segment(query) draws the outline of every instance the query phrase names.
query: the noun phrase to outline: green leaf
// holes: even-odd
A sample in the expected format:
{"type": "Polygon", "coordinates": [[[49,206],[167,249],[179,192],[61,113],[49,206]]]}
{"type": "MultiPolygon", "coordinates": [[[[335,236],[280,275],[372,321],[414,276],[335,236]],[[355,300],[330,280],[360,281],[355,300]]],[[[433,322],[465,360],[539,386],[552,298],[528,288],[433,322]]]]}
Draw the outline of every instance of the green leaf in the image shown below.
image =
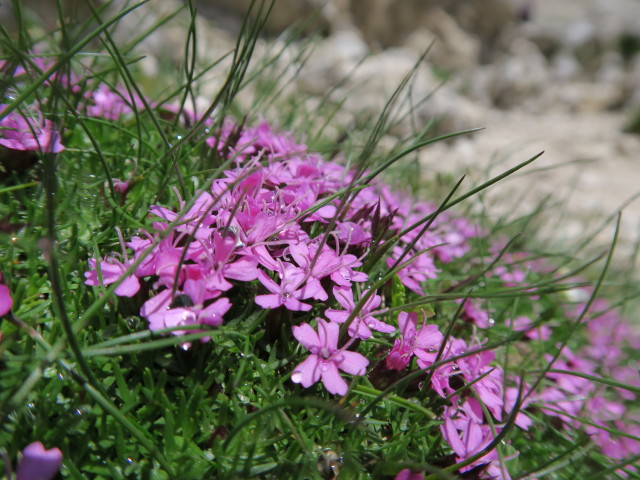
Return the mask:
{"type": "MultiPolygon", "coordinates": [[[[396,274],[392,277],[391,294],[392,303],[392,308],[401,308],[405,305],[406,301],[406,291],[404,286],[398,274],[396,274]]],[[[399,312],[394,312],[392,315],[393,320],[397,323],[399,312]]]]}

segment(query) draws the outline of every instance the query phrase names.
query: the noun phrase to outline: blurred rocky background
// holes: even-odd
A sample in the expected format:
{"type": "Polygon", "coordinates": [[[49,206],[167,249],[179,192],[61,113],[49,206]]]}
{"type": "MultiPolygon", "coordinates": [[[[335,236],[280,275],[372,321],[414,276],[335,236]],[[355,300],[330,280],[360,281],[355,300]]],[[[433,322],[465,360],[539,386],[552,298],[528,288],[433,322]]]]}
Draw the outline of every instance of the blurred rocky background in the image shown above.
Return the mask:
{"type": "MultiPolygon", "coordinates": [[[[556,241],[569,241],[593,230],[604,215],[611,214],[626,203],[622,234],[623,256],[630,255],[640,228],[640,203],[631,201],[640,188],[640,0],[277,0],[256,56],[266,55],[286,42],[283,32],[297,25],[302,34],[279,60],[298,75],[288,92],[300,98],[328,92],[335,101],[345,98],[344,110],[354,116],[374,116],[428,47],[410,90],[414,110],[413,121],[400,122],[391,133],[400,137],[436,118],[439,132],[484,127],[482,131],[425,149],[419,156],[427,176],[438,174],[455,178],[468,171],[468,185],[487,179],[545,149],[545,154],[525,172],[499,186],[487,198],[487,211],[492,215],[527,213],[547,197],[561,215],[546,226],[556,241]]],[[[198,60],[213,61],[231,49],[250,0],[193,0],[198,13],[198,60]]],[[[148,55],[143,64],[148,74],[154,76],[167,61],[179,65],[183,57],[187,16],[182,14],[140,44],[139,52],[148,55]]],[[[152,0],[129,16],[114,33],[124,41],[185,3],[178,0],[152,0]]],[[[46,12],[56,7],[51,0],[24,0],[44,22],[55,24],[55,15],[46,12]]],[[[83,1],[61,0],[72,11],[81,12],[83,1]]],[[[199,92],[206,97],[218,87],[221,76],[199,92]]],[[[611,227],[598,234],[599,246],[610,242],[611,227]]],[[[132,3],[115,0],[107,8],[115,9],[132,3]]],[[[0,2],[0,15],[8,15],[8,1],[0,2]]]]}

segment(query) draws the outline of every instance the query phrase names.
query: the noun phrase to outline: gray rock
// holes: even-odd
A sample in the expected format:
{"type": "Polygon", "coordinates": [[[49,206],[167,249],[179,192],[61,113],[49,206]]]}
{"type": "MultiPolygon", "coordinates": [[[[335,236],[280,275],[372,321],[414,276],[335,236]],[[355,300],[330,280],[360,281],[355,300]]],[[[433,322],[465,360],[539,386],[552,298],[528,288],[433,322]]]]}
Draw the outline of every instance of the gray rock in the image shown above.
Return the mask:
{"type": "Polygon", "coordinates": [[[525,99],[539,94],[543,89],[549,85],[551,77],[547,61],[535,44],[523,38],[514,38],[510,46],[510,52],[503,54],[490,65],[485,65],[477,69],[480,73],[477,82],[471,86],[471,93],[477,98],[489,98],[493,104],[501,108],[511,108],[522,103],[525,99]]]}
{"type": "Polygon", "coordinates": [[[577,80],[582,73],[583,72],[582,67],[573,54],[566,50],[563,50],[554,56],[551,62],[551,68],[553,76],[555,80],[565,82],[563,81],[577,80]]]}

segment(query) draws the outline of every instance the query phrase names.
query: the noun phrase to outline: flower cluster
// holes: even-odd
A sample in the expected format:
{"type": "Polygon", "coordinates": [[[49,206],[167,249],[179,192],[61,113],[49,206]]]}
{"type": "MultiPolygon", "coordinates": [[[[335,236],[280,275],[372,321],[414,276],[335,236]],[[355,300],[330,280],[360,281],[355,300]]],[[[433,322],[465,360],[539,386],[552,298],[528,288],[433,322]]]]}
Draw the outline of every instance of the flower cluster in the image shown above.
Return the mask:
{"type": "Polygon", "coordinates": [[[61,143],[59,133],[55,130],[51,121],[47,119],[42,118],[42,114],[38,111],[32,112],[18,112],[14,111],[4,115],[3,113],[6,109],[6,105],[0,105],[0,145],[10,150],[44,152],[45,153],[58,153],[64,150],[64,146],[61,143]]]}
{"type": "MultiPolygon", "coordinates": [[[[465,478],[509,478],[509,456],[495,449],[510,423],[529,431],[541,414],[553,418],[555,427],[586,433],[603,454],[614,460],[640,456],[640,418],[627,407],[637,401],[640,377],[626,352],[640,349],[640,337],[605,300],[595,299],[585,313],[589,289],[575,289],[579,299],[565,316],[585,325],[586,341],[567,347],[562,331],[543,319],[540,293],[531,287],[531,278],[549,273],[548,265],[524,252],[506,252],[505,244],[482,238],[492,258],[468,258],[474,238],[488,235],[468,219],[437,211],[436,206],[397,192],[364,169],[352,169],[313,152],[286,133],[276,133],[266,121],[252,128],[228,121],[202,139],[211,156],[226,163],[226,169],[190,199],[178,198],[178,207],[149,206],[150,227],[126,238],[118,228],[122,252],[89,259],[84,284],[102,289],[111,285],[117,297],[138,297],[141,315],[153,331],[168,330],[177,337],[196,330],[204,344],[212,339],[206,335],[247,307],[274,311],[273,318],[287,320],[295,361],[290,370],[291,389],[323,388],[331,394],[345,396],[361,376],[381,391],[395,380],[407,380],[406,391],[423,393],[434,407],[448,463],[466,463],[457,467],[465,478]],[[522,358],[540,357],[540,364],[554,363],[534,390],[529,377],[513,378],[502,368],[498,350],[489,348],[492,331],[498,329],[521,338],[516,347],[522,358]],[[522,295],[524,305],[500,310],[465,287],[490,284],[522,295]],[[452,300],[437,313],[416,301],[444,290],[452,300]],[[481,275],[451,278],[451,270],[461,264],[484,267],[481,275]],[[541,355],[531,345],[560,353],[541,355]],[[394,302],[395,290],[404,301],[394,302]],[[451,320],[451,330],[442,327],[451,320]]],[[[114,122],[129,118],[149,107],[190,127],[198,115],[170,105],[158,105],[131,89],[109,85],[96,77],[54,72],[43,84],[63,86],[78,99],[76,115],[114,122]]],[[[65,150],[61,129],[47,112],[46,99],[20,104],[0,103],[0,161],[38,157],[32,152],[57,154],[65,150]]],[[[26,447],[17,468],[17,479],[52,478],[61,466],[62,453],[36,442],[26,447]]],[[[0,72],[13,81],[4,92],[7,100],[55,65],[49,58],[34,56],[19,66],[0,60],[0,72]]],[[[0,276],[0,317],[10,314],[14,302],[10,289],[14,275],[0,276]]],[[[132,182],[115,178],[111,182],[124,203],[132,182]]],[[[423,480],[423,473],[405,469],[396,474],[397,480],[423,480]]]]}
{"type": "MultiPolygon", "coordinates": [[[[625,402],[637,403],[637,395],[631,391],[640,389],[640,376],[638,370],[628,363],[625,350],[636,351],[640,348],[640,337],[604,299],[594,299],[586,326],[588,343],[575,352],[564,346],[559,358],[553,365],[554,371],[546,375],[552,381],[534,400],[546,415],[560,418],[567,429],[584,429],[607,456],[615,460],[640,455],[640,442],[632,437],[640,437],[640,418],[637,414],[627,415],[625,402]],[[609,378],[631,388],[627,389],[617,388],[614,396],[603,386],[589,380],[587,376],[609,378]],[[610,432],[611,428],[628,435],[615,437],[610,432]],[[583,427],[580,420],[587,417],[591,423],[583,427]]],[[[581,301],[569,315],[578,316],[587,306],[581,301]]],[[[591,293],[584,289],[578,291],[587,296],[591,293]]],[[[551,356],[547,354],[547,360],[551,361],[551,356]]]]}
{"type": "MultiPolygon", "coordinates": [[[[171,329],[176,336],[198,327],[209,329],[220,326],[249,285],[258,291],[251,300],[257,308],[291,311],[293,337],[309,355],[292,369],[291,381],[307,389],[320,381],[331,394],[345,395],[350,388],[340,372],[355,376],[365,376],[372,359],[362,354],[371,338],[394,343],[376,369],[401,377],[415,365],[426,373],[421,389],[430,389],[443,405],[441,432],[459,462],[480,453],[480,457],[461,470],[481,469],[485,475],[509,478],[509,473],[492,445],[513,412],[515,424],[526,431],[534,421],[524,412],[533,403],[572,426],[574,416],[585,410],[615,412],[602,418],[603,429],[594,428],[593,435],[609,442],[606,422],[621,422],[626,408],[580,388],[584,382],[577,377],[551,373],[542,393],[531,394],[524,383],[519,390],[495,361],[496,353],[486,348],[480,334],[468,340],[443,335],[438,322],[428,323],[415,311],[389,312],[389,300],[364,263],[373,252],[380,253],[387,270],[375,270],[377,280],[391,271],[410,294],[423,297],[446,264],[461,258],[470,250],[471,239],[484,233],[469,221],[444,213],[431,220],[428,230],[421,232],[421,225],[436,210],[433,204],[408,199],[382,183],[362,180],[368,172],[356,172],[310,151],[287,134],[275,133],[265,121],[256,127],[241,127],[228,122],[205,142],[231,166],[189,202],[180,199],[176,211],[157,204],[149,208],[153,228],[122,241],[122,253],[90,260],[84,283],[96,287],[117,283],[114,294],[132,298],[143,288],[148,296],[140,311],[152,330],[171,329]],[[579,395],[580,401],[565,400],[579,395]]],[[[526,288],[526,277],[531,272],[542,272],[545,267],[521,254],[510,254],[486,276],[508,288],[526,288]]],[[[480,331],[494,327],[491,312],[479,299],[459,299],[461,319],[480,331]]],[[[530,341],[548,341],[553,333],[549,325],[537,325],[523,314],[504,322],[530,341]]],[[[556,366],[588,374],[594,373],[588,362],[575,360],[556,366]]],[[[612,360],[612,375],[627,382],[630,373],[612,360]]],[[[636,452],[638,442],[622,440],[625,455],[636,452]]],[[[588,352],[592,357],[605,356],[595,343],[588,352]]],[[[595,329],[612,328],[601,319],[590,326],[595,329]]]]}
{"type": "MultiPolygon", "coordinates": [[[[35,102],[27,107],[5,113],[8,105],[0,102],[0,146],[11,151],[49,153],[59,153],[65,150],[60,133],[52,121],[43,116],[44,105],[35,102]]],[[[45,81],[45,85],[57,84],[63,86],[71,92],[83,98],[81,113],[88,116],[114,121],[131,114],[136,110],[140,111],[145,108],[145,101],[134,92],[130,92],[122,88],[111,87],[105,83],[91,83],[90,79],[72,72],[68,74],[56,71],[45,81]]],[[[0,61],[0,71],[8,78],[12,77],[14,84],[6,93],[6,98],[11,98],[18,87],[23,87],[54,66],[54,61],[50,58],[32,55],[24,65],[14,65],[5,60],[0,61]]],[[[147,100],[146,104],[152,103],[147,100]]]]}
{"type": "MultiPolygon", "coordinates": [[[[0,102],[0,146],[9,150],[25,152],[30,151],[44,153],[58,153],[64,150],[59,133],[50,120],[43,117],[42,106],[36,103],[26,108],[5,113],[7,105],[0,102]]],[[[40,57],[34,56],[31,61],[33,65],[25,66],[18,66],[12,65],[6,61],[0,61],[0,71],[8,78],[12,77],[17,84],[23,83],[38,72],[46,70],[51,66],[51,62],[40,57]]],[[[10,98],[13,92],[9,90],[5,95],[10,98]]],[[[57,81],[65,80],[60,76],[56,75],[57,81]]]]}
{"type": "MultiPolygon", "coordinates": [[[[200,192],[189,207],[182,201],[179,213],[158,205],[150,207],[154,230],[130,238],[120,260],[112,255],[102,260],[91,259],[85,283],[95,286],[121,282],[115,290],[116,295],[133,296],[138,292],[141,280],[151,281],[152,297],[142,306],[141,315],[148,320],[151,329],[198,325],[218,326],[232,306],[232,289],[240,283],[258,280],[265,292],[254,296],[258,307],[273,309],[281,307],[296,312],[307,312],[320,302],[335,301],[337,308],[329,308],[324,313],[330,324],[321,329],[334,331],[331,325],[349,322],[347,332],[351,337],[366,341],[375,332],[392,334],[397,328],[385,322],[381,295],[362,287],[369,277],[361,269],[363,256],[372,245],[376,224],[386,223],[392,232],[407,231],[390,250],[389,265],[404,256],[397,276],[408,289],[422,294],[424,280],[436,277],[435,261],[450,261],[463,255],[468,249],[467,239],[474,234],[469,223],[458,220],[450,222],[443,215],[421,239],[408,227],[435,210],[431,204],[410,202],[383,185],[372,184],[358,191],[344,206],[338,194],[356,180],[352,171],[309,152],[286,135],[273,133],[266,122],[257,127],[238,130],[228,123],[219,134],[208,139],[208,143],[233,159],[235,166],[213,182],[209,191],[200,192]],[[362,306],[356,300],[367,297],[362,306]]],[[[308,348],[319,343],[314,339],[300,344],[308,348]]],[[[343,371],[364,373],[364,369],[345,367],[343,371]]],[[[345,388],[329,387],[331,391],[345,392],[345,388]]],[[[313,384],[305,376],[302,385],[313,384]]]]}

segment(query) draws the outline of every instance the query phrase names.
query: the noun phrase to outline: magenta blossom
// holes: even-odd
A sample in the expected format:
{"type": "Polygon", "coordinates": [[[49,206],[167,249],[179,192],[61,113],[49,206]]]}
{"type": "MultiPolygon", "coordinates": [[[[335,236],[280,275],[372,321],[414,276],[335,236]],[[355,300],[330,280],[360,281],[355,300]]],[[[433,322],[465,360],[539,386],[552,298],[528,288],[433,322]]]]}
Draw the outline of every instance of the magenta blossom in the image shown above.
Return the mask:
{"type": "MultiPolygon", "coordinates": [[[[8,313],[9,313],[13,304],[13,301],[11,297],[9,289],[4,283],[0,283],[0,318],[8,313]]],[[[0,273],[0,282],[4,281],[0,273]]]]}
{"type": "MultiPolygon", "coordinates": [[[[180,326],[206,325],[217,326],[222,324],[224,314],[228,312],[232,305],[226,297],[221,297],[209,304],[210,299],[221,292],[207,292],[199,281],[187,280],[184,286],[184,292],[177,292],[172,301],[171,289],[166,289],[145,302],[141,309],[141,315],[149,320],[149,329],[156,330],[180,326]]],[[[187,332],[177,329],[173,334],[180,335],[187,332]]],[[[208,337],[202,340],[207,341],[208,337]]]]}
{"type": "Polygon", "coordinates": [[[405,469],[401,471],[394,478],[394,480],[424,480],[424,476],[422,473],[418,472],[413,472],[409,469],[405,469]]]}
{"type": "MultiPolygon", "coordinates": [[[[109,256],[106,260],[100,262],[100,271],[102,278],[101,283],[98,273],[96,260],[92,258],[89,261],[90,270],[84,273],[85,277],[85,284],[90,286],[107,285],[117,282],[123,275],[126,271],[129,265],[125,262],[124,264],[109,256]]],[[[134,275],[130,275],[115,289],[115,293],[120,296],[131,297],[137,293],[140,287],[138,279],[134,275]]]]}
{"type": "MultiPolygon", "coordinates": [[[[446,408],[444,416],[444,424],[440,426],[444,438],[455,453],[458,461],[464,460],[474,455],[482,450],[490,444],[494,440],[494,435],[489,425],[476,423],[474,420],[466,416],[461,412],[451,408],[446,408]]],[[[500,468],[499,458],[497,450],[493,449],[480,458],[461,470],[466,471],[476,466],[489,463],[486,472],[491,475],[501,479],[506,480],[511,478],[505,468],[500,468]]],[[[495,425],[496,435],[500,431],[499,427],[495,425]]]]}
{"type": "MultiPolygon", "coordinates": [[[[13,111],[5,117],[0,119],[0,145],[12,150],[44,152],[45,153],[59,153],[65,149],[61,143],[59,133],[55,130],[51,121],[42,118],[41,112],[36,116],[31,116],[28,112],[24,113],[13,111]]],[[[0,105],[0,118],[7,107],[4,105],[0,105]]]]}
{"type": "MultiPolygon", "coordinates": [[[[373,315],[384,312],[374,310],[381,305],[381,297],[374,294],[366,301],[349,326],[348,331],[349,335],[365,340],[372,336],[371,330],[374,330],[385,333],[391,333],[395,331],[394,327],[380,320],[376,319],[373,315]]],[[[327,309],[325,314],[331,321],[339,323],[344,323],[349,317],[355,309],[356,305],[354,300],[352,288],[346,287],[334,287],[333,292],[338,302],[345,310],[341,310],[327,309]]],[[[363,297],[369,291],[364,290],[363,297]]]]}
{"type": "Polygon", "coordinates": [[[130,180],[124,180],[124,181],[118,178],[112,178],[113,188],[115,192],[120,193],[124,198],[124,196],[127,192],[130,186],[130,180]]]}
{"type": "Polygon", "coordinates": [[[536,340],[541,340],[545,341],[551,338],[551,329],[546,325],[539,325],[538,327],[534,327],[531,321],[528,317],[524,316],[517,316],[513,321],[512,328],[516,331],[524,331],[527,338],[536,340]]]}
{"type": "MultiPolygon", "coordinates": [[[[421,284],[429,279],[436,279],[438,270],[434,264],[433,259],[427,251],[416,255],[415,252],[411,252],[404,257],[401,263],[404,263],[412,259],[411,263],[407,264],[397,273],[403,285],[417,294],[422,296],[424,293],[421,284]]],[[[404,251],[403,247],[398,246],[393,247],[393,255],[386,260],[387,265],[391,268],[401,256],[404,251]]]]}
{"type": "MultiPolygon", "coordinates": [[[[471,299],[465,299],[462,312],[462,318],[473,323],[480,328],[488,328],[492,326],[494,321],[490,317],[488,312],[480,306],[478,301],[471,299]]],[[[464,299],[457,299],[456,303],[462,303],[464,299]]]]}
{"type": "Polygon", "coordinates": [[[398,319],[398,324],[402,337],[396,340],[392,349],[384,361],[388,369],[397,370],[403,370],[409,363],[412,356],[422,349],[426,349],[427,352],[420,351],[420,357],[433,362],[436,355],[435,350],[439,348],[443,340],[443,335],[439,331],[437,325],[426,325],[417,330],[417,313],[413,312],[400,312],[398,319]]]}
{"type": "Polygon", "coordinates": [[[347,384],[339,374],[338,369],[342,370],[352,375],[364,375],[369,362],[362,354],[337,348],[340,326],[337,324],[318,319],[318,333],[307,323],[292,328],[294,336],[311,354],[303,362],[296,366],[291,377],[293,382],[298,383],[307,388],[316,383],[321,379],[326,389],[333,394],[345,395],[348,389],[347,384]]]}
{"type": "Polygon", "coordinates": [[[18,464],[16,480],[48,480],[54,477],[62,464],[62,452],[57,448],[45,449],[41,442],[37,441],[28,445],[22,452],[22,458],[18,464]]]}
{"type": "Polygon", "coordinates": [[[143,110],[145,107],[144,101],[134,92],[130,94],[123,88],[119,88],[114,90],[104,84],[100,84],[97,88],[88,92],[87,96],[90,97],[91,104],[87,106],[87,115],[93,117],[98,117],[114,121],[118,120],[121,116],[133,113],[134,107],[138,110],[143,110]]]}
{"type": "Polygon", "coordinates": [[[258,273],[258,279],[267,289],[270,293],[256,296],[255,301],[258,305],[264,308],[277,308],[281,306],[293,311],[307,311],[311,310],[312,306],[306,303],[301,302],[302,299],[308,298],[305,293],[301,288],[305,274],[291,264],[286,264],[282,272],[282,279],[279,285],[261,270],[258,273]]]}

